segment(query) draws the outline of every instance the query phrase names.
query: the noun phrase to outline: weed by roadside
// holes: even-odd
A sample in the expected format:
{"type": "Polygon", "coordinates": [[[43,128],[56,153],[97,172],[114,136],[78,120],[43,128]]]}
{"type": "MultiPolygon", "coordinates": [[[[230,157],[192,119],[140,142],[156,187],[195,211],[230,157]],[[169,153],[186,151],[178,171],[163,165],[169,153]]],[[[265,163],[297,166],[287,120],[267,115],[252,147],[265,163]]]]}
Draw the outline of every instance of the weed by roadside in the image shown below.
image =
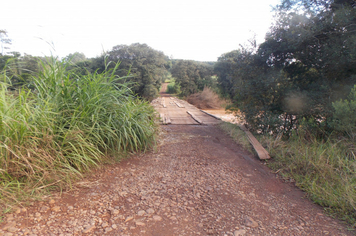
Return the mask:
{"type": "MultiPolygon", "coordinates": [[[[299,136],[294,135],[285,141],[281,136],[275,137],[268,135],[255,135],[267,150],[273,159],[266,162],[268,166],[286,179],[293,179],[296,185],[307,193],[310,199],[316,203],[324,207],[327,213],[345,221],[355,227],[356,223],[356,167],[355,144],[349,139],[342,138],[337,139],[319,140],[311,134],[305,135],[301,135],[301,129],[299,136]]],[[[242,130],[237,125],[225,122],[219,126],[238,143],[242,145],[248,151],[253,152],[250,143],[242,130]]]]}
{"type": "MultiPolygon", "coordinates": [[[[64,64],[53,58],[46,62],[42,62],[42,70],[37,76],[33,77],[30,86],[33,90],[21,89],[16,94],[10,93],[6,82],[0,84],[0,203],[6,210],[12,204],[54,188],[59,189],[70,185],[73,180],[78,178],[85,172],[105,161],[110,156],[114,158],[121,157],[123,154],[147,149],[154,144],[157,126],[153,109],[148,103],[135,99],[129,88],[113,72],[119,67],[118,63],[113,70],[85,75],[66,72],[64,64]]],[[[8,81],[5,72],[2,76],[4,81],[8,81]]]]}
{"type": "Polygon", "coordinates": [[[228,122],[222,122],[219,126],[221,129],[231,137],[232,137],[235,142],[241,145],[246,150],[252,153],[253,152],[253,148],[252,148],[250,143],[243,130],[241,130],[237,124],[233,124],[228,122]]]}
{"type": "Polygon", "coordinates": [[[176,83],[174,79],[172,79],[167,86],[167,91],[165,91],[169,94],[180,94],[181,92],[179,83],[176,83]]]}
{"type": "Polygon", "coordinates": [[[260,136],[260,141],[267,149],[273,159],[268,162],[268,166],[285,178],[291,178],[295,180],[296,185],[307,193],[311,200],[320,205],[330,214],[348,222],[355,227],[356,219],[356,169],[355,146],[349,139],[337,139],[319,140],[309,133],[306,140],[304,135],[294,135],[286,141],[280,137],[274,138],[268,135],[260,136]]]}

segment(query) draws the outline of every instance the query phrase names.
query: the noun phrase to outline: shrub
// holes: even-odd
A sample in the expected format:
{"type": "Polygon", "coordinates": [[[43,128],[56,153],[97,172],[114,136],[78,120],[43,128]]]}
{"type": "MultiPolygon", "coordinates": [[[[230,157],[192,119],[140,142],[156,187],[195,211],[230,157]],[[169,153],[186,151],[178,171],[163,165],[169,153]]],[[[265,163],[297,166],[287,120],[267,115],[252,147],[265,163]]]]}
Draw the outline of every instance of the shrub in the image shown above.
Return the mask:
{"type": "Polygon", "coordinates": [[[217,94],[210,88],[209,87],[205,87],[203,91],[198,93],[193,94],[189,96],[188,95],[187,101],[192,104],[201,109],[208,109],[210,108],[215,109],[222,108],[226,101],[221,100],[217,94]]]}
{"type": "Polygon", "coordinates": [[[261,142],[267,149],[273,159],[267,164],[272,168],[277,171],[286,179],[291,179],[295,180],[297,186],[304,190],[314,202],[324,207],[327,212],[351,223],[355,225],[356,219],[356,215],[355,211],[356,203],[356,185],[355,178],[356,168],[354,152],[354,145],[346,139],[340,140],[327,139],[327,140],[320,139],[304,127],[300,127],[299,135],[294,134],[287,140],[283,140],[279,135],[276,139],[268,135],[261,136],[261,142]]]}
{"type": "Polygon", "coordinates": [[[335,130],[346,133],[351,138],[355,139],[356,135],[356,85],[355,85],[350,94],[348,98],[349,99],[341,100],[332,103],[333,108],[334,108],[332,124],[335,130]]]}
{"type": "Polygon", "coordinates": [[[89,169],[108,159],[109,155],[116,157],[120,154],[147,149],[155,142],[156,123],[153,108],[147,103],[136,99],[126,85],[121,83],[120,78],[113,74],[120,64],[117,64],[113,70],[85,75],[67,73],[63,64],[53,58],[49,63],[42,62],[43,71],[33,78],[31,86],[34,90],[19,90],[16,95],[10,93],[7,88],[8,84],[2,83],[0,89],[0,181],[0,199],[19,198],[25,193],[33,193],[51,186],[63,186],[89,169]]]}
{"type": "Polygon", "coordinates": [[[179,94],[181,93],[180,84],[175,82],[176,81],[174,81],[170,82],[167,86],[167,90],[166,92],[170,94],[179,94]]]}

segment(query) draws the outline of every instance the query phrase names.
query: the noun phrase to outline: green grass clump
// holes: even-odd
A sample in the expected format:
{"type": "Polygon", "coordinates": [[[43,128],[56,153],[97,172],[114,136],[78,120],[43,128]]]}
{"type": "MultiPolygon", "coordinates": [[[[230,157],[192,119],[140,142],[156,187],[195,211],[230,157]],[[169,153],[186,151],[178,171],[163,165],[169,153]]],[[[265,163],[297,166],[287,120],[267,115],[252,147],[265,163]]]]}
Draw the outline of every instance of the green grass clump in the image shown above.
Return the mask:
{"type": "Polygon", "coordinates": [[[319,140],[309,133],[308,135],[302,135],[300,130],[298,137],[296,134],[286,141],[282,141],[280,137],[276,139],[269,136],[263,136],[260,140],[265,147],[266,145],[273,160],[267,164],[286,178],[291,178],[295,180],[297,186],[304,190],[314,202],[324,207],[328,213],[347,221],[355,226],[356,218],[356,162],[354,153],[355,149],[354,143],[347,139],[337,140],[338,139],[319,140]]]}
{"type": "Polygon", "coordinates": [[[180,87],[180,85],[176,83],[174,79],[167,85],[167,91],[165,91],[169,94],[179,94],[181,92],[180,87]]]}
{"type": "MultiPolygon", "coordinates": [[[[64,64],[53,58],[47,62],[42,62],[42,70],[37,76],[33,77],[30,86],[31,90],[21,89],[15,93],[9,92],[7,82],[0,83],[0,201],[5,204],[10,199],[21,202],[22,198],[52,187],[63,187],[86,171],[102,162],[110,156],[119,156],[119,154],[148,149],[155,143],[155,136],[157,127],[153,108],[147,103],[134,98],[129,88],[114,73],[119,65],[118,63],[113,70],[85,75],[67,72],[64,64]]],[[[5,72],[2,76],[5,82],[7,78],[5,72]]]]}
{"type": "Polygon", "coordinates": [[[252,153],[253,151],[250,143],[246,135],[243,130],[241,130],[237,124],[233,124],[228,122],[221,122],[221,124],[219,124],[219,127],[231,137],[235,142],[239,144],[246,150],[252,153]]]}

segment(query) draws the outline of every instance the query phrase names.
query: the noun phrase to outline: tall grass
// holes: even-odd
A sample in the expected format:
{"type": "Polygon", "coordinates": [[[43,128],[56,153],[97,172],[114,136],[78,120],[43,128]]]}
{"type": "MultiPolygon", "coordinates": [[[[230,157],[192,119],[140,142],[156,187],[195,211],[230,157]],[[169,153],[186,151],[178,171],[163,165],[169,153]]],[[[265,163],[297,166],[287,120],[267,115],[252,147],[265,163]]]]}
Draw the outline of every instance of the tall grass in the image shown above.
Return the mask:
{"type": "Polygon", "coordinates": [[[171,79],[168,85],[167,86],[167,91],[165,91],[169,94],[177,94],[181,93],[180,86],[178,83],[176,83],[174,79],[171,79]]]}
{"type": "MultiPolygon", "coordinates": [[[[129,87],[113,74],[120,64],[110,71],[83,75],[67,72],[64,64],[54,58],[47,62],[42,62],[42,70],[37,76],[33,77],[30,86],[31,90],[22,89],[15,94],[10,93],[6,82],[0,83],[0,199],[3,203],[10,199],[21,200],[21,196],[25,196],[53,186],[62,187],[71,182],[73,178],[80,177],[81,173],[100,163],[109,156],[117,156],[122,153],[144,150],[153,145],[155,141],[156,125],[153,108],[147,103],[134,98],[129,87]]],[[[4,72],[3,77],[4,81],[8,79],[4,72]]]]}
{"type": "Polygon", "coordinates": [[[269,154],[275,159],[269,163],[269,166],[276,170],[286,178],[291,178],[295,180],[297,186],[304,190],[314,202],[324,207],[327,212],[349,222],[355,226],[356,218],[356,171],[355,148],[354,143],[346,139],[337,139],[319,140],[311,134],[301,134],[308,131],[300,130],[299,135],[293,135],[290,139],[283,141],[280,137],[276,139],[269,136],[263,136],[261,142],[268,147],[269,154]]]}

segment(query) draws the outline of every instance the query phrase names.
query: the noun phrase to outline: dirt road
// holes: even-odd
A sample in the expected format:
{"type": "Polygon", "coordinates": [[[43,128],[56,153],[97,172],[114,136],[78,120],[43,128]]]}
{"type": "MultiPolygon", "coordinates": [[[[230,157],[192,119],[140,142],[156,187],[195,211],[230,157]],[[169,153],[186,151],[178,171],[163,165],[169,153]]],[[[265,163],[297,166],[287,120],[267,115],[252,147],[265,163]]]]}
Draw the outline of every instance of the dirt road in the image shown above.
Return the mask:
{"type": "Polygon", "coordinates": [[[215,125],[171,125],[161,126],[160,140],[156,149],[140,155],[136,155],[118,164],[97,172],[82,181],[71,191],[49,197],[43,201],[34,202],[32,206],[20,209],[9,215],[0,226],[0,235],[145,235],[149,236],[192,235],[321,235],[352,235],[341,222],[324,215],[322,209],[304,198],[304,193],[291,184],[281,181],[266,167],[252,155],[246,152],[215,125]]]}

